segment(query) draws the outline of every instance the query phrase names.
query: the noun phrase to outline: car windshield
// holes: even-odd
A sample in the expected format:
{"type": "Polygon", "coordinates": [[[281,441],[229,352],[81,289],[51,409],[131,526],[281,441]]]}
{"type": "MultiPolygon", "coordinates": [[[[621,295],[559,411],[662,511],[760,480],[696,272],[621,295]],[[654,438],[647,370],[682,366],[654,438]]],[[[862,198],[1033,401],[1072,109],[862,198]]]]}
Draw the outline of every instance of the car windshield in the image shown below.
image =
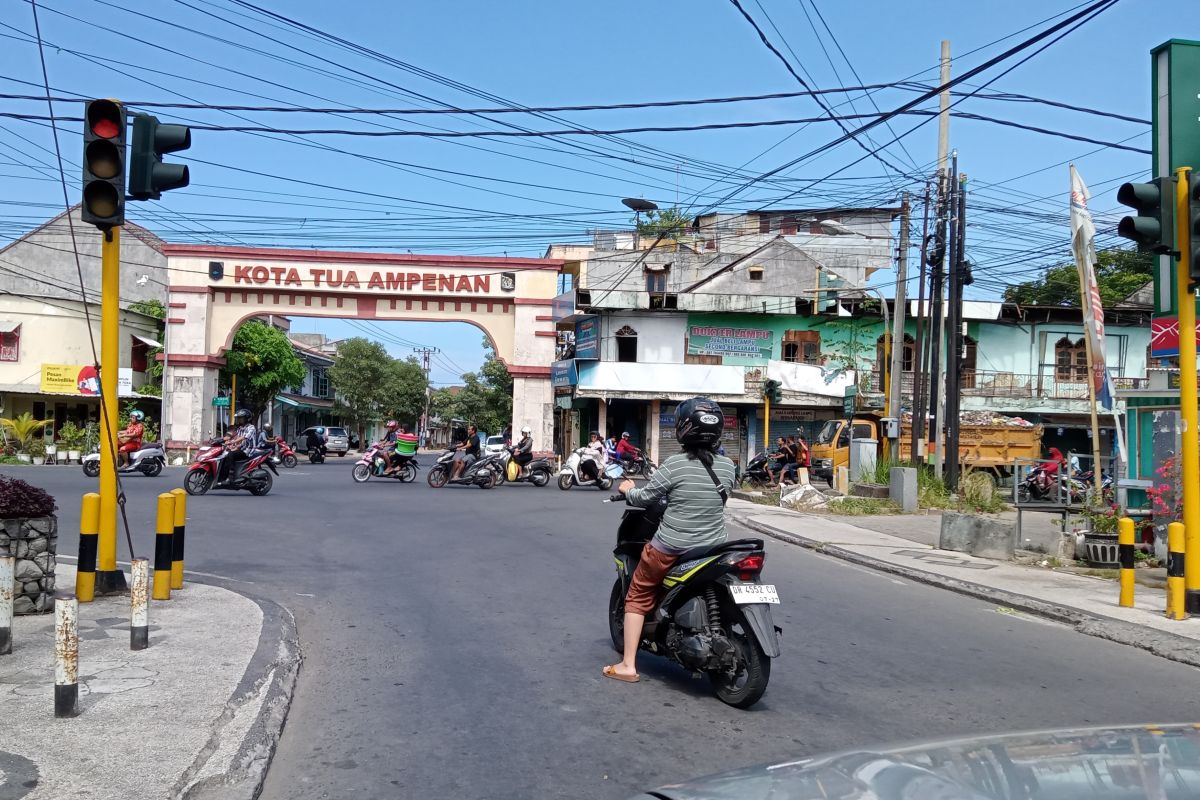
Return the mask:
{"type": "Polygon", "coordinates": [[[332,436],[336,436],[343,437],[347,435],[346,430],[343,428],[332,427],[328,429],[328,434],[332,436]]]}
{"type": "Polygon", "coordinates": [[[834,439],[841,424],[841,420],[829,420],[824,425],[816,437],[815,444],[822,445],[830,444],[834,439]]]}
{"type": "Polygon", "coordinates": [[[487,445],[494,445],[503,444],[504,440],[502,436],[492,436],[487,439],[487,445]]]}

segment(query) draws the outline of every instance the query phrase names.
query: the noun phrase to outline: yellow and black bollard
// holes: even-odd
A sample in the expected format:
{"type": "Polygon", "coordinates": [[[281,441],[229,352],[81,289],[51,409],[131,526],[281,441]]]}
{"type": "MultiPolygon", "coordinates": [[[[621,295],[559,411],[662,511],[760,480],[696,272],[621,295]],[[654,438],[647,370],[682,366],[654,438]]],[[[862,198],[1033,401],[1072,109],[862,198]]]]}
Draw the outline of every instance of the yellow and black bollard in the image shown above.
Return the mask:
{"type": "Polygon", "coordinates": [[[175,521],[175,496],[170,493],[158,494],[157,506],[153,586],[153,600],[169,600],[171,596],[172,543],[175,521]]]}
{"type": "Polygon", "coordinates": [[[1135,567],[1134,534],[1134,521],[1128,517],[1119,519],[1118,551],[1120,570],[1120,582],[1119,605],[1123,607],[1134,607],[1135,567]]]}
{"type": "Polygon", "coordinates": [[[1185,543],[1185,524],[1178,522],[1168,524],[1167,604],[1166,615],[1169,619],[1181,620],[1186,618],[1185,605],[1184,551],[1185,543]]]}
{"type": "Polygon", "coordinates": [[[175,496],[174,513],[174,526],[172,544],[171,590],[179,590],[183,588],[184,574],[184,557],[187,499],[186,491],[181,488],[176,488],[170,493],[175,496]]]}
{"type": "Polygon", "coordinates": [[[80,535],[75,590],[75,594],[78,602],[93,602],[95,590],[100,518],[100,495],[96,493],[88,493],[83,495],[81,506],[80,535]]]}

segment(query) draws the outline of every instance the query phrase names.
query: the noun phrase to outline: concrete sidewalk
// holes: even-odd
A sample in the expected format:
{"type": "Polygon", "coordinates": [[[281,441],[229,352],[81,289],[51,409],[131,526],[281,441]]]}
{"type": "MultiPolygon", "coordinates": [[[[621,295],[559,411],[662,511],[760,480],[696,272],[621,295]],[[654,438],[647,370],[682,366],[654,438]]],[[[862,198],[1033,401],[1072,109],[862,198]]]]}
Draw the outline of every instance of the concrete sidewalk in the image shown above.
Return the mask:
{"type": "MultiPolygon", "coordinates": [[[[54,614],[23,616],[14,620],[12,654],[0,658],[0,799],[55,800],[62,798],[251,798],[256,796],[283,725],[299,665],[299,647],[292,615],[278,605],[250,598],[219,586],[195,582],[189,577],[184,589],[175,591],[170,601],[153,601],[150,610],[150,648],[140,651],[129,650],[129,597],[104,597],[79,606],[79,715],[71,719],[54,718],[54,614]]],[[[58,563],[56,581],[61,588],[74,586],[75,567],[58,563]]]]}
{"type": "MultiPolygon", "coordinates": [[[[1200,618],[1173,622],[1165,617],[1165,591],[1137,585],[1134,608],[1119,607],[1117,582],[1048,569],[978,558],[961,553],[939,550],[928,544],[870,529],[873,517],[833,518],[821,515],[800,513],[734,499],[727,506],[732,519],[755,531],[838,558],[1067,623],[1083,633],[1146,649],[1160,656],[1200,667],[1200,618]]],[[[886,516],[889,525],[902,518],[886,516]]]]}

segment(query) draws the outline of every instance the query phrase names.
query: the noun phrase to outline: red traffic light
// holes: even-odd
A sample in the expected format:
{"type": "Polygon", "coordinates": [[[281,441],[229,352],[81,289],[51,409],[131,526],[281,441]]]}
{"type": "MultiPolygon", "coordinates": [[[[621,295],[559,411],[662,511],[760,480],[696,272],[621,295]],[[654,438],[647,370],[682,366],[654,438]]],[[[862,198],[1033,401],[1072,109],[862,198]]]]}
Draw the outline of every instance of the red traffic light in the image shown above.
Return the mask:
{"type": "Polygon", "coordinates": [[[122,132],[121,127],[123,119],[122,109],[115,102],[107,100],[99,100],[89,103],[87,111],[89,129],[95,136],[107,139],[117,138],[122,132]]]}

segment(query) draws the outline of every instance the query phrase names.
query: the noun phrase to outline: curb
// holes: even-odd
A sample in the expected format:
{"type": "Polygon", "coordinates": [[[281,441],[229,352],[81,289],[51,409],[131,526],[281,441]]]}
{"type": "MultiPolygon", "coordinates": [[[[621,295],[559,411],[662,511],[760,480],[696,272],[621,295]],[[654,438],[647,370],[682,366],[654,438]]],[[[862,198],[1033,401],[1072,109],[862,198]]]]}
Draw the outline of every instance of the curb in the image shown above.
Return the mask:
{"type": "Polygon", "coordinates": [[[1200,641],[1152,629],[1143,628],[1133,623],[1040,600],[1023,595],[896,564],[812,539],[785,532],[735,513],[731,517],[741,525],[773,538],[862,566],[1022,611],[1069,625],[1078,633],[1146,650],[1157,656],[1200,668],[1200,641]]]}
{"type": "Polygon", "coordinates": [[[195,582],[215,586],[245,597],[258,605],[264,617],[257,647],[241,679],[226,704],[226,708],[205,747],[175,784],[170,796],[182,800],[254,800],[260,794],[273,756],[283,731],[292,700],[302,659],[299,637],[294,617],[290,611],[276,602],[235,589],[220,580],[191,578],[195,582]],[[241,712],[257,703],[258,709],[224,772],[195,780],[196,776],[218,751],[231,749],[222,739],[222,729],[241,712]]]}

